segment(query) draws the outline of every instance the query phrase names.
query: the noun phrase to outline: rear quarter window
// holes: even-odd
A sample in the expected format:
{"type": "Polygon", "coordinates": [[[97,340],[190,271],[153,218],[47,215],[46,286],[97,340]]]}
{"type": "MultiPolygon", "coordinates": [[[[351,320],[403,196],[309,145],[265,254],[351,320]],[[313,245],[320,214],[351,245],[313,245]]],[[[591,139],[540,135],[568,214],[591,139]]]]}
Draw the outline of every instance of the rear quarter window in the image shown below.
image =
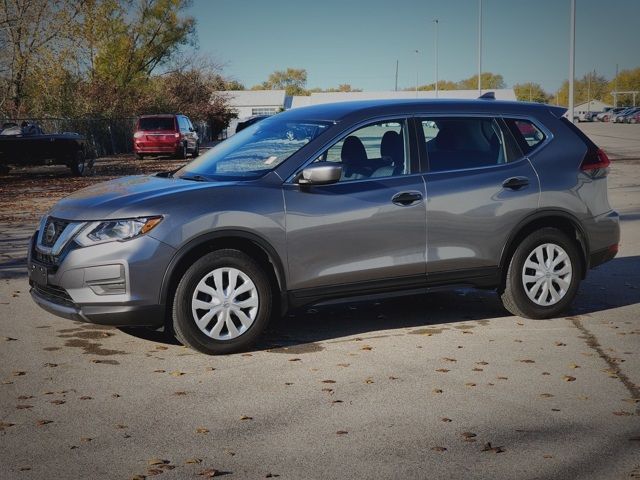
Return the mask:
{"type": "Polygon", "coordinates": [[[512,134],[515,138],[525,155],[536,149],[546,139],[546,135],[531,121],[523,119],[510,119],[506,118],[505,120],[512,134]]]}

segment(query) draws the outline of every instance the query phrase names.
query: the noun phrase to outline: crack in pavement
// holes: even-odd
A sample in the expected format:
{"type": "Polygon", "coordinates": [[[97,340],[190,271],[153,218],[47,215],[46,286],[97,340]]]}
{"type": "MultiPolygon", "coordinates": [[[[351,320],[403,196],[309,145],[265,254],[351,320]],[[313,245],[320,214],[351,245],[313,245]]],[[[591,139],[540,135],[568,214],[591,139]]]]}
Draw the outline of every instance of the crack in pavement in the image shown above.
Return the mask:
{"type": "MultiPolygon", "coordinates": [[[[630,393],[632,397],[637,400],[640,399],[640,388],[627,377],[621,370],[619,364],[614,361],[603,349],[599,343],[597,337],[584,326],[578,316],[567,317],[573,324],[584,336],[587,346],[595,350],[599,357],[603,359],[608,365],[612,371],[630,393]]],[[[636,407],[635,410],[637,415],[640,415],[640,403],[636,403],[636,407]]]]}

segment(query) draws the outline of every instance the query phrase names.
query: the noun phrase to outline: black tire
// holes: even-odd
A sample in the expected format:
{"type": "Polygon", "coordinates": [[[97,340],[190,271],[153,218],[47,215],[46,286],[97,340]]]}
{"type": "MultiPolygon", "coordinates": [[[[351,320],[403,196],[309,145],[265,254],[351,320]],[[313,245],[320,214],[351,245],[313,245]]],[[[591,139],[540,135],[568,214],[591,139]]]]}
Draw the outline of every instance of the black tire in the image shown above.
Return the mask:
{"type": "Polygon", "coordinates": [[[73,157],[70,162],[69,167],[71,171],[74,176],[83,176],[86,170],[86,160],[85,155],[83,150],[77,150],[73,155],[73,157]]]}
{"type": "Polygon", "coordinates": [[[187,144],[183,142],[176,152],[176,158],[179,159],[186,159],[188,153],[187,144]]]}
{"type": "Polygon", "coordinates": [[[252,346],[267,326],[271,315],[272,303],[272,289],[267,275],[258,263],[242,252],[230,249],[223,249],[209,253],[198,260],[185,271],[177,287],[173,300],[172,319],[174,334],[181,343],[205,354],[216,355],[234,353],[243,351],[252,346]],[[225,340],[220,340],[209,337],[197,326],[193,317],[191,307],[192,298],[197,285],[204,276],[216,269],[225,267],[238,269],[250,278],[256,288],[259,301],[257,315],[250,327],[236,338],[225,340]]]}
{"type": "Polygon", "coordinates": [[[135,155],[136,159],[141,160],[145,159],[144,158],[144,155],[140,153],[136,153],[135,155]]]}
{"type": "Polygon", "coordinates": [[[192,154],[192,158],[195,158],[199,156],[200,152],[200,146],[199,142],[197,142],[194,150],[192,154]]]}
{"type": "Polygon", "coordinates": [[[569,308],[578,290],[583,267],[578,245],[560,230],[548,227],[534,232],[525,238],[516,249],[511,257],[506,276],[504,289],[501,293],[501,299],[504,306],[511,313],[521,317],[533,319],[543,319],[555,317],[569,308]],[[572,271],[571,280],[564,296],[555,304],[548,306],[539,305],[530,299],[526,292],[522,274],[525,263],[536,247],[548,243],[558,245],[567,253],[572,271]]]}

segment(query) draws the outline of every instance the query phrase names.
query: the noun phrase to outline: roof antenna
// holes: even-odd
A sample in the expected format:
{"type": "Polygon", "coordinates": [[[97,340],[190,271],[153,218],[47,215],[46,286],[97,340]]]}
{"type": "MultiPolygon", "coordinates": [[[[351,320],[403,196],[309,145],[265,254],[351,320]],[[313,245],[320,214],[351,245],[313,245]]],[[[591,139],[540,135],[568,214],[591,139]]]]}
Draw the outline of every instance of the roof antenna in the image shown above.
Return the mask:
{"type": "Polygon", "coordinates": [[[491,91],[487,92],[478,97],[478,99],[493,100],[495,100],[495,92],[491,91]]]}

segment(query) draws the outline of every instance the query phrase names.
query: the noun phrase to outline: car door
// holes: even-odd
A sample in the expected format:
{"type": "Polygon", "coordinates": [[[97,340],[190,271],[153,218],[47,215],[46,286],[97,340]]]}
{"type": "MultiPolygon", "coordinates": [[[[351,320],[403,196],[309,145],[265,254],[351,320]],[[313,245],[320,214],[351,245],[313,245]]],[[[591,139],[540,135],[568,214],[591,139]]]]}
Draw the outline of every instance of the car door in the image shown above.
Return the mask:
{"type": "Polygon", "coordinates": [[[343,168],[342,178],[336,183],[328,185],[304,186],[296,184],[295,175],[284,185],[289,279],[287,287],[291,290],[324,288],[328,294],[333,288],[345,293],[419,283],[425,284],[425,184],[417,168],[417,151],[409,147],[414,136],[410,138],[407,118],[375,121],[353,128],[336,142],[314,155],[310,161],[337,161],[343,168]]]}
{"type": "MultiPolygon", "coordinates": [[[[427,281],[434,282],[496,275],[502,252],[515,226],[524,218],[536,210],[539,199],[539,183],[535,171],[502,119],[488,116],[430,116],[421,117],[416,124],[421,154],[428,161],[428,172],[424,175],[427,192],[427,281]]],[[[532,123],[526,123],[531,135],[539,133],[532,123]]]]}

